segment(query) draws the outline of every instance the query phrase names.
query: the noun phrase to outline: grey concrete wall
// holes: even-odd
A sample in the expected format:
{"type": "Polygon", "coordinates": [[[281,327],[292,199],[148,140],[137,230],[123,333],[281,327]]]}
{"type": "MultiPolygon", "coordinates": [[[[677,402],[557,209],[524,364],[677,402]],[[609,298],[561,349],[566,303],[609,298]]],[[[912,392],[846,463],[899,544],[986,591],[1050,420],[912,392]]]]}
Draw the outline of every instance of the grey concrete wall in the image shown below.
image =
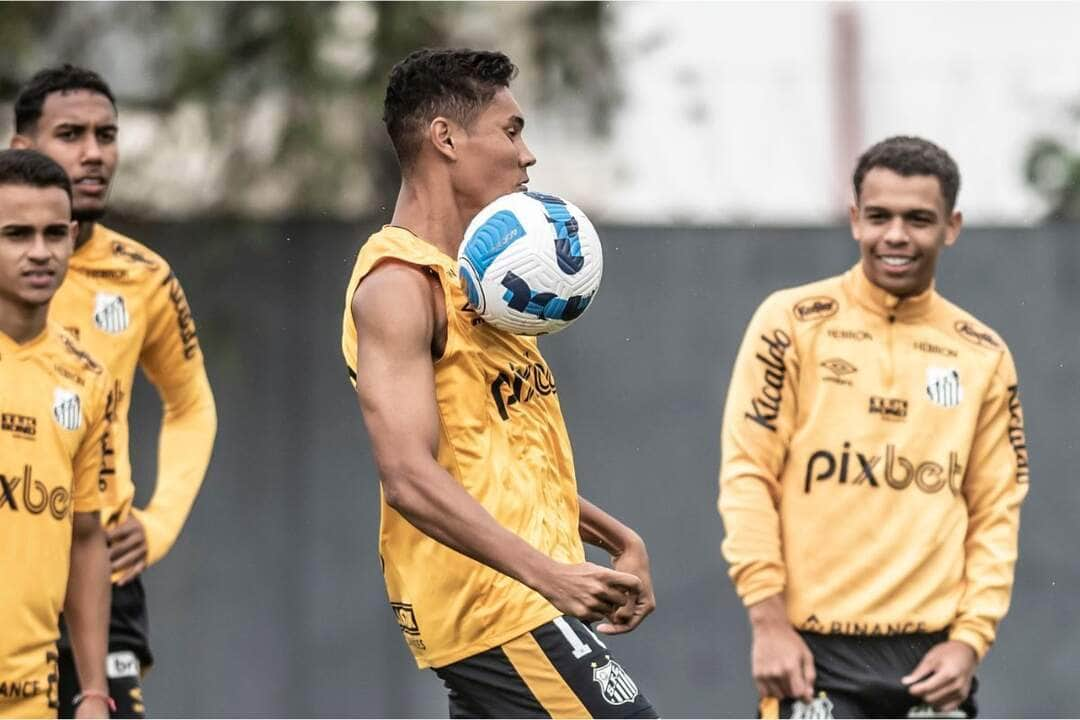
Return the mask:
{"type": "MultiPolygon", "coordinates": [[[[377,477],[339,352],[343,290],[359,243],[370,229],[332,224],[254,225],[123,225],[165,254],[177,269],[194,308],[218,403],[220,428],[212,469],[184,533],[167,559],[146,574],[157,666],[145,682],[149,709],[158,716],[446,716],[445,698],[435,675],[416,671],[386,603],[375,547],[378,523],[377,477]]],[[[856,262],[856,248],[845,229],[737,229],[603,228],[607,268],[599,299],[573,329],[541,341],[556,377],[574,447],[582,493],[637,529],[649,543],[660,609],[638,631],[610,643],[664,716],[752,716],[756,702],[749,676],[749,629],[718,552],[723,532],[715,510],[719,426],[731,365],[746,322],[769,291],[841,272],[856,262]]],[[[986,716],[1074,716],[1080,706],[1080,599],[1080,563],[1075,558],[1080,495],[1075,473],[1080,376],[1080,227],[1036,229],[968,230],[943,259],[938,281],[942,292],[999,331],[1013,349],[1021,377],[1032,466],[1031,494],[1024,508],[1021,550],[1013,607],[980,673],[986,716]]],[[[158,408],[153,390],[142,382],[135,397],[136,473],[143,499],[152,485],[158,408]]]]}

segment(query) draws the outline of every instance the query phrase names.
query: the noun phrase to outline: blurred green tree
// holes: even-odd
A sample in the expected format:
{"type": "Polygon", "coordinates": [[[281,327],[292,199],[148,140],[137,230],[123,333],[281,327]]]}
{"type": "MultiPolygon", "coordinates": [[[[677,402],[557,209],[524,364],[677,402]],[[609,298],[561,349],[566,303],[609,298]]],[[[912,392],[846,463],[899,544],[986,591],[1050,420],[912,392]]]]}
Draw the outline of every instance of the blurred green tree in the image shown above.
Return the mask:
{"type": "Polygon", "coordinates": [[[474,44],[463,24],[480,17],[499,28],[491,36],[512,42],[512,56],[523,46],[540,82],[538,101],[552,106],[575,105],[585,111],[590,132],[605,133],[618,98],[618,78],[606,38],[607,4],[570,2],[536,3],[381,2],[65,3],[0,3],[0,38],[10,59],[0,71],[0,96],[8,98],[37,66],[68,60],[103,70],[121,95],[124,106],[152,111],[164,121],[186,105],[199,107],[214,149],[211,163],[217,171],[214,197],[199,210],[229,215],[323,214],[362,215],[393,202],[399,182],[396,162],[380,122],[386,75],[393,64],[418,47],[474,44]]]}
{"type": "MultiPolygon", "coordinates": [[[[1046,219],[1058,222],[1080,222],[1080,144],[1067,142],[1051,136],[1041,136],[1032,141],[1025,164],[1025,176],[1027,181],[1046,201],[1049,208],[1046,219]]],[[[1078,131],[1080,131],[1080,101],[1070,109],[1070,116],[1078,131]]]]}

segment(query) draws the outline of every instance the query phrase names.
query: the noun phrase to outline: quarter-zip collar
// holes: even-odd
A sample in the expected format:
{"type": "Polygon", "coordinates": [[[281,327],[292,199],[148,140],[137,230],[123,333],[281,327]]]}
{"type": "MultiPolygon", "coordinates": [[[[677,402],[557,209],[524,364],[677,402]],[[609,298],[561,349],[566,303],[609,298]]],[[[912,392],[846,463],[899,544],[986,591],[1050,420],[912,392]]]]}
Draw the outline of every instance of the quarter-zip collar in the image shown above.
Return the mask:
{"type": "Polygon", "coordinates": [[[904,321],[919,319],[929,314],[936,301],[937,296],[933,281],[928,289],[918,295],[902,298],[894,295],[870,282],[860,262],[843,276],[843,285],[845,292],[861,306],[872,313],[891,321],[897,320],[904,321]]]}

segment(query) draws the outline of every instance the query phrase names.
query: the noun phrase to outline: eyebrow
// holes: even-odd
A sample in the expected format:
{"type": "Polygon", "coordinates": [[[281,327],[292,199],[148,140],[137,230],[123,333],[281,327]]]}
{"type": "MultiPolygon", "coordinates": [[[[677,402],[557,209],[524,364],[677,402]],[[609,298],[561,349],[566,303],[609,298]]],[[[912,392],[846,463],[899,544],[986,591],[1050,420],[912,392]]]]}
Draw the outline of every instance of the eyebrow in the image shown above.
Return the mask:
{"type": "Polygon", "coordinates": [[[890,208],[884,206],[872,205],[868,205],[864,207],[864,212],[869,213],[875,213],[898,214],[905,216],[926,215],[936,217],[938,213],[933,208],[911,208],[896,212],[890,208]]]}
{"type": "MultiPolygon", "coordinates": [[[[92,123],[86,122],[80,122],[67,120],[60,122],[53,126],[53,130],[56,131],[67,129],[84,129],[92,125],[92,123]]],[[[114,122],[100,124],[95,126],[95,130],[117,130],[118,124],[114,122]]]]}
{"type": "MultiPolygon", "coordinates": [[[[14,231],[21,232],[34,231],[34,225],[21,223],[10,223],[0,227],[0,232],[10,232],[14,231]]],[[[47,223],[43,228],[46,233],[61,232],[67,232],[70,225],[66,222],[47,223]]]]}
{"type": "Polygon", "coordinates": [[[515,125],[519,131],[525,128],[525,122],[524,118],[518,115],[513,115],[510,119],[511,124],[515,125]]]}

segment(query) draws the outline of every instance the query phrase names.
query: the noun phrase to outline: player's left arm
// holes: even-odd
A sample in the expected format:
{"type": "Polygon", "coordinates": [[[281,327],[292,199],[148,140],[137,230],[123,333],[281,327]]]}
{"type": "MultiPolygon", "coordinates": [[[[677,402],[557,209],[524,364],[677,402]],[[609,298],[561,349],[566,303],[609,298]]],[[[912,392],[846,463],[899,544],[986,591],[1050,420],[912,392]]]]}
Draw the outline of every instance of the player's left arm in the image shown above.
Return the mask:
{"type": "MultiPolygon", "coordinates": [[[[92,700],[100,704],[102,697],[108,697],[108,685],[105,672],[110,610],[109,562],[105,534],[97,511],[85,512],[74,512],[69,574],[64,605],[64,617],[68,627],[80,688],[93,693],[78,707],[94,715],[92,700]]],[[[99,717],[109,717],[107,712],[99,717]]]]}
{"type": "Polygon", "coordinates": [[[644,541],[636,532],[584,498],[579,495],[579,533],[583,541],[611,554],[613,569],[637,576],[641,582],[641,592],[627,594],[627,601],[610,615],[607,621],[598,625],[596,630],[609,634],[617,634],[632,631],[655,609],[656,604],[651,577],[650,562],[644,541]]]}
{"type": "Polygon", "coordinates": [[[111,437],[115,406],[109,390],[113,383],[105,372],[100,380],[98,393],[88,397],[86,412],[87,431],[74,457],[71,500],[72,536],[69,571],[63,610],[69,633],[80,687],[87,697],[76,707],[76,717],[109,717],[105,701],[108,696],[108,685],[105,671],[110,610],[109,558],[105,532],[101,524],[102,491],[106,488],[113,474],[111,437]]]}
{"type": "Polygon", "coordinates": [[[968,526],[964,548],[965,555],[964,590],[947,641],[932,648],[912,673],[904,679],[912,693],[942,710],[954,710],[968,696],[974,669],[994,640],[997,626],[1009,607],[1017,553],[1020,506],[1028,491],[1028,459],[1016,370],[1011,355],[1005,350],[982,406],[962,490],[968,511],[968,526]]]}
{"type": "Polygon", "coordinates": [[[152,498],[144,510],[133,509],[131,518],[110,531],[110,549],[113,571],[123,573],[117,582],[123,584],[163,557],[173,545],[184,524],[204,479],[210,459],[217,427],[216,408],[189,304],[177,277],[170,272],[153,291],[148,310],[148,334],[140,358],[140,365],[158,392],[162,403],[162,421],[159,440],[157,480],[152,498]]]}

